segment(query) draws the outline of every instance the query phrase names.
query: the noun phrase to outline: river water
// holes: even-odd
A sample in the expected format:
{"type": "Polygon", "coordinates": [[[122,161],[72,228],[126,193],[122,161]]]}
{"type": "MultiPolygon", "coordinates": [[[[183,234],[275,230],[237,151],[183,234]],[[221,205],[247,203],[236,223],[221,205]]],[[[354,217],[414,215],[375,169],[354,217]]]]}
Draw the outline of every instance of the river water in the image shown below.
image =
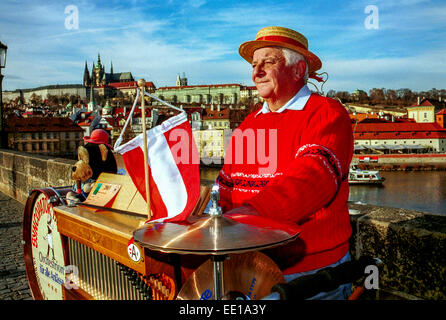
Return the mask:
{"type": "MultiPolygon", "coordinates": [[[[446,215],[446,171],[411,171],[407,172],[401,171],[381,171],[380,175],[386,178],[382,186],[370,185],[350,185],[350,192],[349,201],[358,202],[389,207],[417,210],[430,213],[446,215]]],[[[212,185],[218,175],[219,169],[213,168],[200,168],[202,184],[212,185]]]]}
{"type": "Polygon", "coordinates": [[[433,213],[446,215],[446,171],[383,171],[379,174],[386,178],[382,186],[362,185],[351,185],[349,200],[352,201],[398,208],[410,209],[433,213]]]}

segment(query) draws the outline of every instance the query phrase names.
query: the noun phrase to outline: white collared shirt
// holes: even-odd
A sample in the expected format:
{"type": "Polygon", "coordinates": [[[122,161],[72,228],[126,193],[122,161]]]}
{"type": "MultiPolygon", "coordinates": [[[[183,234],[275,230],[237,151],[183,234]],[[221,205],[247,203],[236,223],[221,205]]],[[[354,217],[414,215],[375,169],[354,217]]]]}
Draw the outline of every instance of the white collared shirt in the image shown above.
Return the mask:
{"type": "MultiPolygon", "coordinates": [[[[276,111],[273,112],[280,113],[286,109],[293,110],[303,110],[312,92],[311,92],[307,86],[308,85],[304,85],[293,98],[289,100],[286,104],[276,111]]],[[[255,116],[256,117],[261,113],[265,114],[271,112],[268,105],[266,101],[265,101],[262,108],[259,111],[255,116]]]]}

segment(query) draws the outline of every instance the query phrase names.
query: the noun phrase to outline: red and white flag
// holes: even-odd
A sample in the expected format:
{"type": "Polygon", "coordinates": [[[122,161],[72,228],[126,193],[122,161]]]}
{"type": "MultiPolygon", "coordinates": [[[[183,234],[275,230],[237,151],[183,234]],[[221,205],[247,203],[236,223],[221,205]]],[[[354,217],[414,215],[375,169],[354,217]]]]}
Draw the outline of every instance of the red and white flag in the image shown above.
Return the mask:
{"type": "MultiPolygon", "coordinates": [[[[159,125],[147,131],[149,174],[150,198],[152,213],[151,221],[155,220],[164,221],[181,221],[186,219],[192,211],[198,201],[200,190],[199,156],[186,113],[183,112],[176,116],[169,118],[159,125]]],[[[122,146],[118,147],[114,150],[122,155],[126,169],[137,189],[146,201],[146,195],[143,142],[142,133],[122,146]]]]}

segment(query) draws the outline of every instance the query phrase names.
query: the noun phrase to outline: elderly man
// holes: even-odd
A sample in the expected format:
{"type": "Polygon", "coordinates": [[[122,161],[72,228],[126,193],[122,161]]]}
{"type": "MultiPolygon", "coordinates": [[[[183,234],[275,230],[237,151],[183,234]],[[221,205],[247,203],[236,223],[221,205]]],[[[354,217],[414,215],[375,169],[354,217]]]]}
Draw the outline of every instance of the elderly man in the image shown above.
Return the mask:
{"type": "MultiPolygon", "coordinates": [[[[349,241],[351,229],[347,204],[349,189],[347,176],[353,151],[353,138],[350,120],[345,108],[338,102],[311,92],[306,85],[308,76],[313,77],[322,64],[318,57],[309,51],[307,39],[295,30],[279,27],[265,27],[257,33],[256,40],[243,43],[239,49],[240,55],[252,65],[252,79],[256,86],[259,94],[265,101],[262,108],[251,113],[233,134],[224,165],[217,179],[220,192],[220,205],[225,213],[256,214],[289,223],[298,223],[301,229],[300,241],[279,250],[283,256],[294,256],[293,264],[283,268],[285,279],[289,281],[299,276],[349,260],[349,241]],[[269,149],[269,164],[260,155],[265,154],[269,149]],[[253,153],[257,156],[253,161],[253,153]]],[[[345,285],[332,292],[319,294],[313,299],[345,299],[350,293],[350,286],[345,285]]]]}

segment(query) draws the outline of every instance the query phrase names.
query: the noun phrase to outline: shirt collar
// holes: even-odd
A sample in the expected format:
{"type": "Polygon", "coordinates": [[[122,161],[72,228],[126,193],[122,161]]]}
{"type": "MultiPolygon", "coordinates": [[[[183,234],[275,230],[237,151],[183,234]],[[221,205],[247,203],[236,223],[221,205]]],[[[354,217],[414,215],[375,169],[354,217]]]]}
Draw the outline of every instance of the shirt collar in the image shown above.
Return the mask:
{"type": "MultiPolygon", "coordinates": [[[[286,104],[276,111],[274,112],[279,113],[280,113],[287,109],[292,110],[303,110],[312,92],[311,92],[307,86],[308,85],[304,85],[293,98],[289,100],[286,104]]],[[[268,105],[266,101],[265,101],[262,108],[261,108],[255,116],[256,117],[261,113],[265,114],[271,112],[268,105]]]]}

